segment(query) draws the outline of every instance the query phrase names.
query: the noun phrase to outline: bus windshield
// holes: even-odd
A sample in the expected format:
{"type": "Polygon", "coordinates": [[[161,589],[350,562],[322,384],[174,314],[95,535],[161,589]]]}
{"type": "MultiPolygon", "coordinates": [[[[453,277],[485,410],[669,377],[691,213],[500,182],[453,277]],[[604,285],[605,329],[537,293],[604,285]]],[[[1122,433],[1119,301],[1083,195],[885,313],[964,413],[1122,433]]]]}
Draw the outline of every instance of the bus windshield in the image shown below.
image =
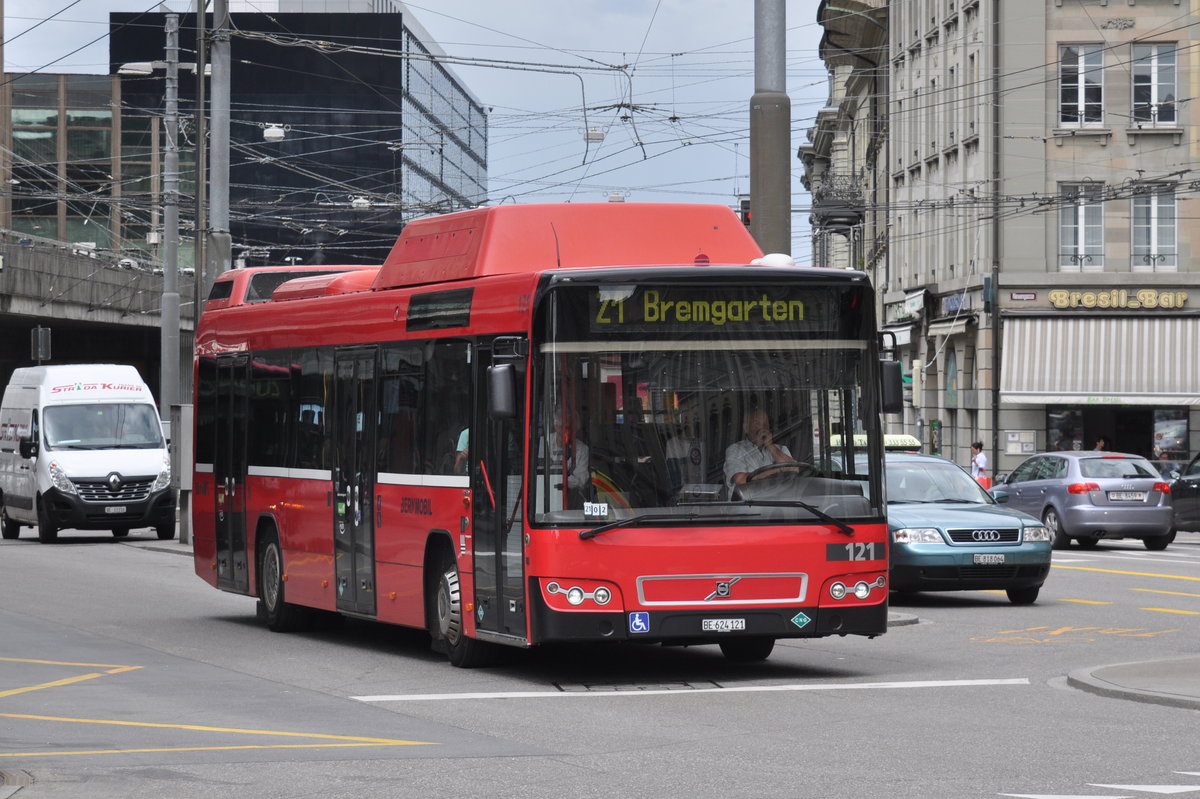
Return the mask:
{"type": "Polygon", "coordinates": [[[625,518],[642,524],[728,521],[763,524],[819,523],[829,517],[859,522],[882,515],[879,471],[857,467],[849,452],[832,452],[822,431],[863,434],[877,426],[861,422],[877,412],[874,359],[861,317],[846,300],[857,288],[791,285],[763,287],[643,285],[637,287],[573,286],[552,290],[543,318],[543,338],[535,347],[530,499],[534,524],[610,524],[625,518]]]}

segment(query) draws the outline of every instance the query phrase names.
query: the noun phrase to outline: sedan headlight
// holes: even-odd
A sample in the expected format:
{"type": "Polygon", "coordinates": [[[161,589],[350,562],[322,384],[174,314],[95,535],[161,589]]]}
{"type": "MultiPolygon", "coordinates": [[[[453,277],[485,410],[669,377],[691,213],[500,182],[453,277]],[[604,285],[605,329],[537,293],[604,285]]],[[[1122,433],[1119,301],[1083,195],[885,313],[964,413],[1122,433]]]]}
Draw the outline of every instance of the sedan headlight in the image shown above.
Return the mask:
{"type": "Polygon", "coordinates": [[[51,481],[55,488],[66,494],[76,494],[77,490],[75,485],[65,472],[57,461],[52,461],[49,465],[48,470],[51,481]]]}
{"type": "Polygon", "coordinates": [[[903,528],[893,531],[893,537],[896,544],[942,544],[944,540],[939,530],[935,528],[903,528]]]}
{"type": "Polygon", "coordinates": [[[1049,531],[1045,526],[1037,525],[1024,527],[1024,540],[1027,542],[1047,542],[1051,541],[1051,536],[1049,531]]]}
{"type": "Polygon", "coordinates": [[[171,483],[171,466],[169,458],[164,455],[159,474],[151,488],[152,491],[157,491],[166,488],[171,483]]]}

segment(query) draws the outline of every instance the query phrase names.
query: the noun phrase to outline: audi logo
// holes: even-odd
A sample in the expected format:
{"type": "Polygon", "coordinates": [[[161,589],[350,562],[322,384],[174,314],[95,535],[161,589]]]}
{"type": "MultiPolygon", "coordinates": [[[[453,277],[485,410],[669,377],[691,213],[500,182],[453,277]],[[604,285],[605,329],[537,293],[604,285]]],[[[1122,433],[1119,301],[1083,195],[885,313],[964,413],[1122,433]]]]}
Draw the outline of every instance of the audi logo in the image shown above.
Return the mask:
{"type": "Polygon", "coordinates": [[[972,532],[972,539],[977,542],[992,542],[1001,540],[1001,534],[999,530],[993,530],[976,530],[972,532]]]}

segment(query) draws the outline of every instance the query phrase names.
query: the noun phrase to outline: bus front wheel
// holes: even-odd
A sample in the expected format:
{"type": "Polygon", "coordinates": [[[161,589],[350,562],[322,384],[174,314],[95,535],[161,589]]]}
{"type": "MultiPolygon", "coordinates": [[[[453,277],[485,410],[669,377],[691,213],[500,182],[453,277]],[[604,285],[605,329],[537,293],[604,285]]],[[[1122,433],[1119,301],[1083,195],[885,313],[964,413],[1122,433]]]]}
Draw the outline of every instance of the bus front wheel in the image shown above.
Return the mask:
{"type": "Polygon", "coordinates": [[[770,637],[750,637],[732,639],[719,643],[721,650],[728,661],[746,663],[766,660],[772,652],[775,645],[775,639],[770,637]]]}
{"type": "Polygon", "coordinates": [[[466,636],[464,625],[461,583],[457,566],[451,556],[446,555],[443,559],[435,595],[432,617],[430,621],[431,633],[436,648],[445,651],[452,665],[462,668],[473,668],[487,665],[493,660],[494,652],[493,646],[466,636]]]}

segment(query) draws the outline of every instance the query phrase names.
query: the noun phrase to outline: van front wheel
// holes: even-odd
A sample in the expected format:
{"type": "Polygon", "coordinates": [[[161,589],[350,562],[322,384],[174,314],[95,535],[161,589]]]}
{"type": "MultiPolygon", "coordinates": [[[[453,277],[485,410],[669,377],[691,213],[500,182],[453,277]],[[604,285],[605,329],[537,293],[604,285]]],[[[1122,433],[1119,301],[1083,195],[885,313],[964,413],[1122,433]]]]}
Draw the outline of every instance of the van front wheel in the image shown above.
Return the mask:
{"type": "Polygon", "coordinates": [[[37,507],[37,525],[39,542],[44,544],[48,543],[56,542],[58,529],[51,518],[48,510],[45,506],[44,500],[39,499],[37,507]]]}

